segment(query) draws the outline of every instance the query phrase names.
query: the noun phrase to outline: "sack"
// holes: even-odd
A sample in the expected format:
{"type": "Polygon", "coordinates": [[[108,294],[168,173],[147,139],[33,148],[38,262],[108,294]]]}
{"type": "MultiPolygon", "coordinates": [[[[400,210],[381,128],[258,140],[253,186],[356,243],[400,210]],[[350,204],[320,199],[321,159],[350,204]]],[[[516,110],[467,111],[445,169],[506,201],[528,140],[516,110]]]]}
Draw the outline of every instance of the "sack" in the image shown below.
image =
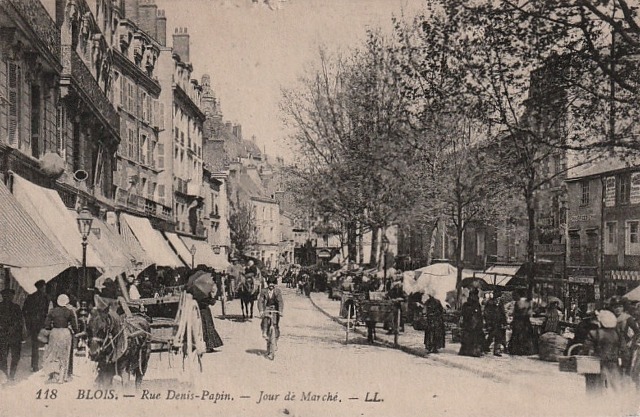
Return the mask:
{"type": "Polygon", "coordinates": [[[47,329],[44,328],[39,331],[37,338],[41,343],[47,344],[49,340],[49,336],[51,331],[48,329],[47,329]]]}

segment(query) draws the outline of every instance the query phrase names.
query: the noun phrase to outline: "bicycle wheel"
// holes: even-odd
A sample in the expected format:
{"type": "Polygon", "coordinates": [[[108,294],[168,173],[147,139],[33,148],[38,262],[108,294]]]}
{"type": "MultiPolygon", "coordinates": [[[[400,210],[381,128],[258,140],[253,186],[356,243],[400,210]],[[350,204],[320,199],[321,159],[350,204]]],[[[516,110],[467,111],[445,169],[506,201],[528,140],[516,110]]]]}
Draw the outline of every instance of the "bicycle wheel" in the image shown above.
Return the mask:
{"type": "Polygon", "coordinates": [[[267,337],[268,335],[267,342],[267,357],[271,360],[273,360],[275,356],[276,339],[275,330],[273,324],[271,323],[269,327],[267,337]]]}

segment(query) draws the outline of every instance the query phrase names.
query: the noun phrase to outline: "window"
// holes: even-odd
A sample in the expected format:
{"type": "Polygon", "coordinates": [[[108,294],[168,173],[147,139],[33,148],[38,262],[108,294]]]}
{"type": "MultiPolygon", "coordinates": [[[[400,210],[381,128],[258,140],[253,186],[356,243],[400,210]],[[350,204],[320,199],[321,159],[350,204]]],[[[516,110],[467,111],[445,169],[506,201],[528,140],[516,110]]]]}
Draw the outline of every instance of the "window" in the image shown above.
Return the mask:
{"type": "Polygon", "coordinates": [[[476,255],[479,256],[484,256],[485,252],[485,234],[483,230],[478,230],[476,233],[476,255]]]}
{"type": "Polygon", "coordinates": [[[65,107],[59,104],[56,109],[56,117],[57,121],[56,128],[56,151],[61,157],[65,158],[66,142],[66,118],[64,108],[65,107]]]}
{"type": "Polygon", "coordinates": [[[135,133],[132,129],[128,129],[128,144],[127,142],[128,147],[126,156],[130,158],[133,158],[135,151],[136,140],[135,133]]]}
{"type": "Polygon", "coordinates": [[[147,155],[148,139],[146,135],[142,134],[140,138],[140,144],[139,161],[143,164],[147,164],[147,155]]]}
{"type": "Polygon", "coordinates": [[[143,121],[147,122],[148,120],[149,114],[147,104],[148,99],[147,97],[147,93],[143,91],[140,95],[140,98],[139,109],[141,106],[142,112],[141,116],[143,121]]]}
{"type": "Polygon", "coordinates": [[[9,109],[8,118],[8,126],[9,144],[20,146],[20,129],[21,103],[19,91],[22,84],[21,77],[21,69],[15,62],[7,62],[8,70],[8,105],[9,109]]]}
{"type": "Polygon", "coordinates": [[[623,174],[618,177],[618,184],[619,182],[618,190],[619,194],[618,195],[618,203],[624,204],[629,203],[630,199],[630,174],[623,174]]]}
{"type": "Polygon", "coordinates": [[[626,237],[625,254],[630,255],[640,255],[640,221],[627,221],[626,226],[626,237]]]}
{"type": "Polygon", "coordinates": [[[586,180],[581,183],[581,206],[587,206],[589,205],[590,197],[590,181],[586,180]]]}
{"type": "Polygon", "coordinates": [[[607,222],[605,226],[605,240],[604,249],[605,255],[613,255],[617,254],[617,222],[607,222]]]}

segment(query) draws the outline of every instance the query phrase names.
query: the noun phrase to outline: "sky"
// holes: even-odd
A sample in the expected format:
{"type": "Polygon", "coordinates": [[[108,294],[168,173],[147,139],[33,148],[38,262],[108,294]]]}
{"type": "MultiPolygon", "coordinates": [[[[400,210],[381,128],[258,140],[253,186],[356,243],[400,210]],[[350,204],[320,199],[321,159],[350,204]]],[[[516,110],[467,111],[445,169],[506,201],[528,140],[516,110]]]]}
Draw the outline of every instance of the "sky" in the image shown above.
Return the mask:
{"type": "Polygon", "coordinates": [[[193,78],[201,79],[202,74],[210,74],[215,95],[220,100],[224,119],[241,124],[244,138],[249,139],[254,135],[259,146],[271,157],[282,156],[291,161],[293,156],[285,138],[288,134],[282,125],[282,115],[279,109],[282,88],[291,88],[309,65],[317,59],[319,47],[325,46],[331,51],[346,50],[364,40],[367,27],[380,27],[390,31],[392,16],[412,16],[420,9],[426,0],[270,0],[278,8],[274,11],[265,5],[256,5],[250,0],[156,0],[159,9],[165,9],[167,18],[167,44],[171,45],[174,28],[187,26],[191,41],[190,60],[194,67],[193,78]]]}

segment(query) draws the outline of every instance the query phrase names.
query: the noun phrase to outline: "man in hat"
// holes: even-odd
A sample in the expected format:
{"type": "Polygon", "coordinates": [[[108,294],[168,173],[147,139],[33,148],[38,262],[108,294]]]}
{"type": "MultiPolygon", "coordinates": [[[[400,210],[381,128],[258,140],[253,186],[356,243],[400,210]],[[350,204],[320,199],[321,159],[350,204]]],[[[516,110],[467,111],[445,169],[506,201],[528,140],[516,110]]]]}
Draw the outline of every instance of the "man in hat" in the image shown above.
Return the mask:
{"type": "Polygon", "coordinates": [[[2,300],[0,303],[0,370],[6,374],[9,380],[14,380],[21,352],[22,333],[23,323],[22,314],[19,306],[13,302],[14,290],[5,287],[0,293],[2,300]],[[10,367],[6,367],[9,354],[11,355],[10,367]]]}
{"type": "Polygon", "coordinates": [[[258,302],[258,308],[263,318],[261,325],[262,334],[263,338],[267,339],[267,324],[264,318],[264,312],[268,309],[273,309],[278,311],[274,324],[276,332],[276,339],[278,339],[280,334],[279,326],[279,322],[283,312],[284,304],[282,294],[280,289],[276,287],[277,278],[271,278],[268,283],[267,287],[261,290],[257,300],[258,302]]]}
{"type": "Polygon", "coordinates": [[[44,280],[40,280],[35,283],[36,292],[27,296],[23,306],[22,313],[24,317],[27,330],[28,330],[31,344],[31,367],[33,372],[39,371],[39,351],[40,343],[38,340],[38,334],[43,327],[48,313],[49,305],[49,299],[46,292],[46,284],[44,280]]]}

